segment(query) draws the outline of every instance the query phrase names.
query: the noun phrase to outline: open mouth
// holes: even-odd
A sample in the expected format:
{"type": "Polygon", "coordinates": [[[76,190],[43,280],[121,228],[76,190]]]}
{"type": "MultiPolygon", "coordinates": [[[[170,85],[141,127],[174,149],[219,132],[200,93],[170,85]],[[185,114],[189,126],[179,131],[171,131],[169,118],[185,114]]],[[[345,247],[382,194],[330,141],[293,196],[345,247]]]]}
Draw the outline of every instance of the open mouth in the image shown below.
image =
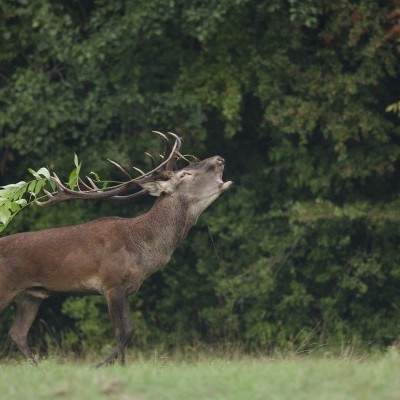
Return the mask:
{"type": "Polygon", "coordinates": [[[218,188],[222,191],[224,191],[230,188],[230,187],[233,183],[232,181],[228,181],[224,182],[223,179],[223,173],[224,167],[222,164],[222,167],[218,176],[218,180],[217,178],[218,184],[218,188]]]}

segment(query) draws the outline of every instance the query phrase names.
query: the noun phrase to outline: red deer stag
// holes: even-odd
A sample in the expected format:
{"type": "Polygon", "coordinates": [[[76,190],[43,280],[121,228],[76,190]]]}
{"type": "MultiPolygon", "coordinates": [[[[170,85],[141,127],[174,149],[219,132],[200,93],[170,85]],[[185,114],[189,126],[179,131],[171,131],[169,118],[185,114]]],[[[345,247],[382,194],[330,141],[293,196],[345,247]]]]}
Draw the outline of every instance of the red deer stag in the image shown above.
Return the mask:
{"type": "Polygon", "coordinates": [[[223,182],[224,159],[218,155],[173,171],[180,156],[181,139],[170,132],[169,137],[174,139],[173,145],[166,135],[156,132],[164,139],[166,147],[163,161],[149,172],[107,189],[101,190],[90,180],[84,186],[84,190],[72,190],[63,185],[56,175],[52,178],[57,186],[56,194],[47,193],[49,199],[39,204],[44,206],[72,199],[98,199],[127,200],[149,194],[158,197],[151,209],[143,215],[133,218],[109,217],[74,226],[50,229],[33,232],[20,233],[0,238],[0,313],[12,302],[16,302],[16,315],[8,334],[22,353],[33,365],[37,364],[27,343],[27,336],[42,300],[54,294],[103,294],[106,300],[114,329],[117,345],[110,356],[99,365],[111,363],[117,360],[123,365],[125,361],[125,347],[134,332],[129,312],[127,296],[137,291],[144,280],[167,264],[172,254],[201,214],[219,195],[231,186],[231,181],[223,182]]]}

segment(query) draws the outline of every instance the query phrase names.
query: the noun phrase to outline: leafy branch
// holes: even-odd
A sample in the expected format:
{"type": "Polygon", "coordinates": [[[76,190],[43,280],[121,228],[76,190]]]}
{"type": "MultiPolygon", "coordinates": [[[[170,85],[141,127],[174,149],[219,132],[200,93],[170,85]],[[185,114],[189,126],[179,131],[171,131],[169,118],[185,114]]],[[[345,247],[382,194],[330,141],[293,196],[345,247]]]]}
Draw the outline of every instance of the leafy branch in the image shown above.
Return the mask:
{"type": "Polygon", "coordinates": [[[4,230],[12,220],[21,210],[35,202],[38,196],[45,186],[50,185],[53,191],[55,190],[55,186],[50,177],[50,171],[44,167],[36,171],[29,169],[29,171],[34,177],[34,179],[30,181],[21,181],[17,183],[7,185],[0,187],[0,232],[4,230]]]}
{"type": "MultiPolygon", "coordinates": [[[[42,198],[48,196],[48,193],[54,194],[56,190],[56,186],[54,181],[48,168],[43,167],[36,171],[30,168],[28,170],[31,175],[35,178],[29,181],[21,181],[17,183],[0,186],[0,233],[4,230],[18,213],[27,207],[35,203],[42,198]]],[[[68,184],[69,188],[73,189],[77,187],[80,179],[79,175],[81,170],[82,162],[79,162],[78,156],[75,153],[74,158],[75,167],[69,175],[68,184]]],[[[92,173],[95,177],[95,181],[101,181],[96,173],[92,173]]]]}

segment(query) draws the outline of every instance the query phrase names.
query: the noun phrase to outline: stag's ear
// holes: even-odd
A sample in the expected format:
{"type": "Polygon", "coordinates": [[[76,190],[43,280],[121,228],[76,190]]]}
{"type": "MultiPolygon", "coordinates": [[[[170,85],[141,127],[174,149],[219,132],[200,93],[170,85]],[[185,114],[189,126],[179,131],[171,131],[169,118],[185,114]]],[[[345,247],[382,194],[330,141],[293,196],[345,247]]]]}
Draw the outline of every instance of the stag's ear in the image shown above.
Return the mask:
{"type": "Polygon", "coordinates": [[[150,195],[159,197],[162,193],[170,194],[174,191],[173,190],[172,184],[170,180],[166,181],[157,181],[149,182],[141,184],[141,187],[149,192],[150,195]]]}

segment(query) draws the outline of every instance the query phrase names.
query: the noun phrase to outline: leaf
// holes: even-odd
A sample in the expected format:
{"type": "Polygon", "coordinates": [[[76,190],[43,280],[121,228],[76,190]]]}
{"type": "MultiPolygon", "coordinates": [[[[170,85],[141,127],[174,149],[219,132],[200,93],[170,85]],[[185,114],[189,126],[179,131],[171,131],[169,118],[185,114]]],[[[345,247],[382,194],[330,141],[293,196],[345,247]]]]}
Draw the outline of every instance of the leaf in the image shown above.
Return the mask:
{"type": "Polygon", "coordinates": [[[27,200],[25,199],[21,199],[14,202],[18,204],[22,207],[24,207],[28,205],[27,200]]]}
{"type": "Polygon", "coordinates": [[[10,205],[11,212],[14,214],[15,213],[19,211],[21,207],[15,202],[11,202],[10,205]]]}
{"type": "Polygon", "coordinates": [[[78,178],[78,173],[77,168],[76,168],[72,170],[69,177],[68,184],[71,189],[73,189],[77,186],[78,178]]]}
{"type": "Polygon", "coordinates": [[[5,200],[1,207],[1,209],[2,209],[8,212],[8,211],[11,207],[11,201],[8,199],[5,200]]]}
{"type": "Polygon", "coordinates": [[[31,168],[28,168],[28,171],[38,180],[43,178],[50,179],[50,173],[48,169],[44,167],[43,167],[38,170],[39,171],[35,171],[31,168]]]}
{"type": "Polygon", "coordinates": [[[34,193],[37,195],[38,195],[44,186],[45,184],[45,180],[42,179],[42,180],[37,181],[37,183],[35,187],[34,193]]]}
{"type": "Polygon", "coordinates": [[[33,192],[34,192],[36,184],[37,181],[31,181],[28,186],[27,191],[32,193],[33,192]]]}
{"type": "Polygon", "coordinates": [[[33,168],[28,168],[28,170],[36,179],[40,179],[40,177],[37,172],[32,169],[33,168]]]}
{"type": "Polygon", "coordinates": [[[100,181],[100,179],[99,175],[95,172],[91,171],[90,174],[91,175],[95,176],[94,177],[94,179],[96,182],[100,181]]]}
{"type": "Polygon", "coordinates": [[[74,163],[77,169],[78,167],[79,169],[79,162],[78,157],[76,153],[74,153],[74,163]]]}
{"type": "Polygon", "coordinates": [[[40,168],[37,172],[37,174],[42,176],[49,180],[50,180],[50,173],[48,169],[44,167],[40,168]]]}
{"type": "Polygon", "coordinates": [[[9,190],[18,189],[19,188],[26,184],[26,182],[25,181],[21,181],[15,184],[9,184],[1,187],[4,188],[2,189],[9,190]]]}
{"type": "Polygon", "coordinates": [[[386,112],[399,113],[400,111],[400,102],[396,102],[396,103],[389,104],[385,109],[386,112]]]}
{"type": "Polygon", "coordinates": [[[53,192],[56,190],[56,186],[55,182],[51,179],[50,178],[49,183],[51,187],[53,192]]]}
{"type": "Polygon", "coordinates": [[[15,199],[19,200],[19,198],[20,200],[27,191],[28,184],[25,184],[24,186],[17,190],[15,197],[15,199]]]}
{"type": "Polygon", "coordinates": [[[0,210],[0,222],[4,225],[6,225],[8,222],[10,218],[10,213],[5,212],[4,210],[0,210]]]}

